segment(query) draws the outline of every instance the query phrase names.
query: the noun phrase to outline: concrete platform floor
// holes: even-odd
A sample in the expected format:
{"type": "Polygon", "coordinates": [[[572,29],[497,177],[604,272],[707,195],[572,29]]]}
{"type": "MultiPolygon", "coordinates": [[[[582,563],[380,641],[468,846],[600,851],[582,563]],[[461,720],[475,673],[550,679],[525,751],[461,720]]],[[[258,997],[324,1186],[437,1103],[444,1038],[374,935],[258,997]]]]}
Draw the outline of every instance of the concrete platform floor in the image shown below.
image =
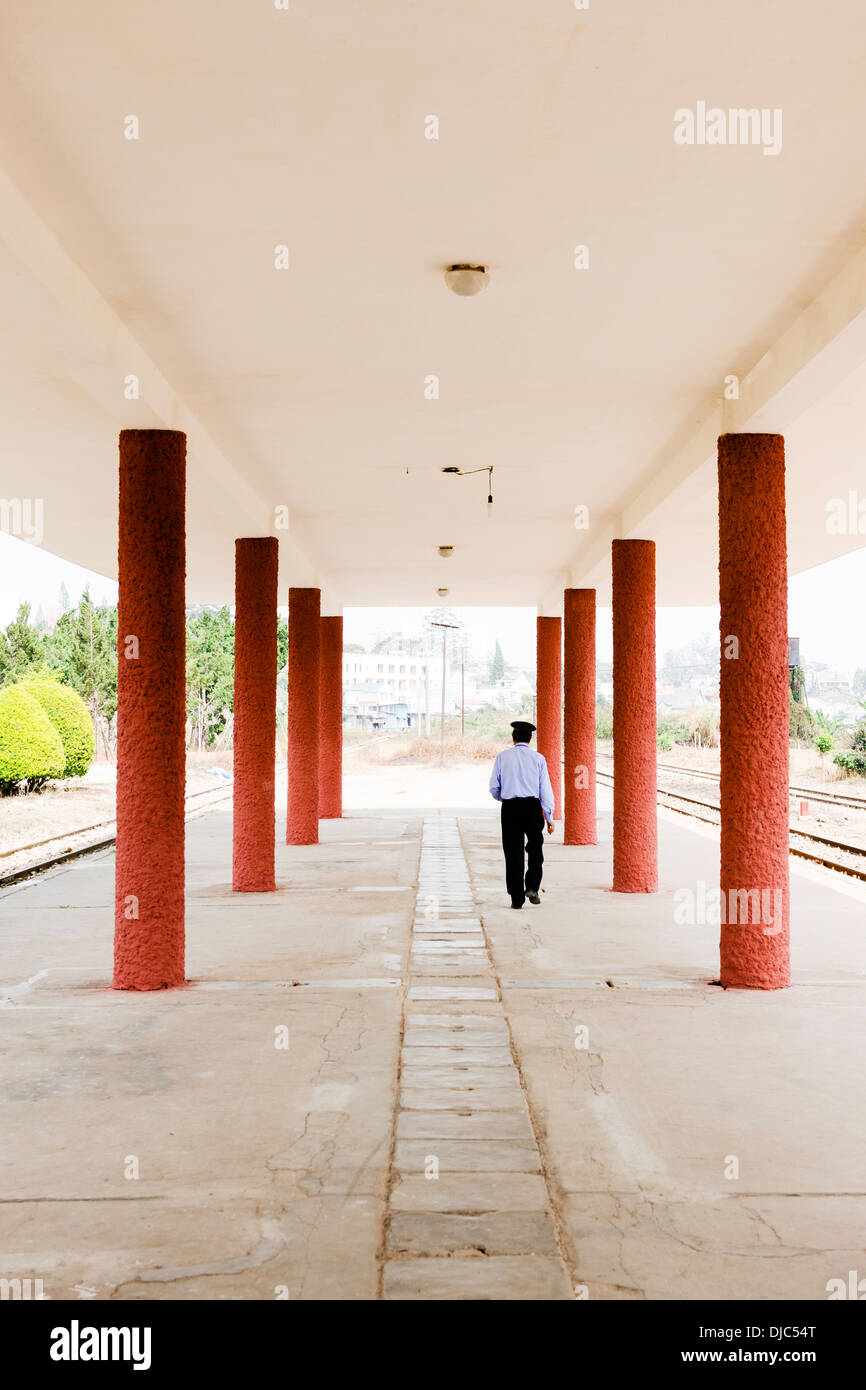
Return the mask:
{"type": "Polygon", "coordinates": [[[817,870],[792,871],[795,986],[777,994],[723,991],[715,985],[717,928],[674,922],[675,889],[718,882],[715,833],[661,813],[661,892],[648,899],[610,894],[610,804],[603,792],[599,847],[547,846],[543,906],[512,912],[503,890],[496,808],[356,811],[322,825],[320,846],[278,849],[278,893],[242,896],[230,892],[230,814],[217,813],[188,825],[188,978],[185,990],[135,996],[110,990],[113,855],[101,854],[0,896],[0,1036],[3,1050],[0,1174],[0,1278],[40,1278],[51,1299],[643,1299],[825,1299],[828,1280],[865,1274],[866,892],[817,870]]]}

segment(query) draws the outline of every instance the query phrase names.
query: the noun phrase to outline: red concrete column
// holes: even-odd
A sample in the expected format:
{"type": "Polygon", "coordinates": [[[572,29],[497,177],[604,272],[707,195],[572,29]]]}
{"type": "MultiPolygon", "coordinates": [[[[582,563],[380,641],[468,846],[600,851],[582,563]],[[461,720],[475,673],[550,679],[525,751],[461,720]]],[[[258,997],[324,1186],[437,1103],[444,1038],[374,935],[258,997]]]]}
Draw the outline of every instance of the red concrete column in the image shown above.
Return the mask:
{"type": "Polygon", "coordinates": [[[185,710],[185,511],[186,435],[175,430],[129,429],[120,432],[117,769],[114,989],[151,990],[182,985],[185,971],[184,879],[185,710]]]}
{"type": "Polygon", "coordinates": [[[597,844],[596,797],[596,653],[595,649],[596,593],[594,589],[565,589],[564,597],[564,844],[597,844]]]}
{"type": "Polygon", "coordinates": [[[657,736],[655,651],[655,543],[647,540],[614,540],[612,544],[614,804],[613,829],[613,892],[654,893],[658,887],[657,854],[656,740],[657,736]]]}
{"type": "Polygon", "coordinates": [[[276,537],[238,538],[235,543],[235,602],[234,689],[233,890],[243,892],[275,891],[275,764],[278,621],[278,572],[279,544],[276,537]]]}
{"type": "Polygon", "coordinates": [[[288,651],[288,727],[287,750],[288,796],[286,841],[289,845],[318,843],[318,773],[320,737],[320,590],[316,588],[289,588],[288,651]]]}
{"type": "Polygon", "coordinates": [[[555,801],[554,819],[560,819],[562,814],[561,771],[562,743],[562,671],[561,648],[561,619],[557,617],[539,617],[537,619],[537,696],[536,701],[537,749],[546,759],[555,801]]]}
{"type": "Polygon", "coordinates": [[[319,818],[340,818],[342,814],[342,670],[343,622],[342,616],[323,616],[320,621],[320,738],[319,761],[319,818]]]}
{"type": "Polygon", "coordinates": [[[721,810],[721,984],[731,987],[771,989],[789,986],[789,722],[784,438],[773,434],[723,434],[718,443],[719,521],[721,760],[720,798],[721,810]]]}

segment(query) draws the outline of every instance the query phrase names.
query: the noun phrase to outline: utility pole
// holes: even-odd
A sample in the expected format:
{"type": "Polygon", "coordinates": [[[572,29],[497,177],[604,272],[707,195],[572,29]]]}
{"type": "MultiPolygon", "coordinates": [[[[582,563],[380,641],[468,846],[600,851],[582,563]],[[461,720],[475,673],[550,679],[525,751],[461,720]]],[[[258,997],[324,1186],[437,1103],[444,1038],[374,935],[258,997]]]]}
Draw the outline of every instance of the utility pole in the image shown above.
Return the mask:
{"type": "Polygon", "coordinates": [[[425,701],[424,705],[425,715],[425,731],[427,738],[431,734],[430,711],[429,661],[430,653],[425,654],[424,672],[425,692],[425,701]]]}
{"type": "Polygon", "coordinates": [[[447,629],[458,630],[458,625],[437,622],[433,622],[430,627],[438,627],[443,629],[442,650],[442,691],[440,725],[440,754],[439,765],[444,766],[445,759],[444,752],[444,728],[446,693],[446,665],[447,643],[447,629]]]}
{"type": "Polygon", "coordinates": [[[462,644],[461,649],[461,740],[465,739],[465,660],[466,646],[462,644]]]}

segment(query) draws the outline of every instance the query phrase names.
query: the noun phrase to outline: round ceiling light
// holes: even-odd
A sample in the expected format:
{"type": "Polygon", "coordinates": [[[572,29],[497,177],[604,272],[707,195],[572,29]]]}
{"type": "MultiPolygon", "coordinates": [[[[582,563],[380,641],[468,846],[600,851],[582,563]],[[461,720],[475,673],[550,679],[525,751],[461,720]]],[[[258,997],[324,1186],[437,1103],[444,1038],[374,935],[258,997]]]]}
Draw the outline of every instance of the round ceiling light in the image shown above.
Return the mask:
{"type": "Polygon", "coordinates": [[[455,294],[465,297],[475,295],[485,288],[489,280],[489,273],[486,267],[482,265],[472,265],[464,263],[456,263],[446,268],[444,277],[447,285],[455,294]]]}
{"type": "Polygon", "coordinates": [[[441,597],[446,597],[450,590],[446,587],[438,587],[437,590],[437,594],[441,597]]]}
{"type": "Polygon", "coordinates": [[[439,556],[443,558],[450,558],[453,553],[454,547],[449,545],[442,545],[438,547],[439,556]]]}

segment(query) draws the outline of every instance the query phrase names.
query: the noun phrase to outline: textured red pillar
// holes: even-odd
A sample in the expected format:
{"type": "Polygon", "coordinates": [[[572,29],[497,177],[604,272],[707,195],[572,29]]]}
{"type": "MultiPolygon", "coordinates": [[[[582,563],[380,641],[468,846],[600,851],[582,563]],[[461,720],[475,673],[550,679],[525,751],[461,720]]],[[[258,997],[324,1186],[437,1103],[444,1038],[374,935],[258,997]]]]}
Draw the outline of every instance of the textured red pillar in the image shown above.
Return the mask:
{"type": "Polygon", "coordinates": [[[233,890],[244,892],[275,891],[275,765],[278,616],[277,612],[279,543],[276,537],[238,538],[235,544],[235,614],[234,683],[233,890]]]}
{"type": "Polygon", "coordinates": [[[342,669],[343,619],[339,616],[323,616],[320,621],[320,734],[319,757],[319,818],[340,818],[342,814],[342,669]]]}
{"type": "Polygon", "coordinates": [[[657,736],[655,646],[655,543],[647,540],[614,540],[612,544],[614,805],[613,824],[613,891],[644,893],[657,891],[657,848],[656,744],[657,736]]]}
{"type": "Polygon", "coordinates": [[[720,437],[718,446],[719,520],[721,759],[721,983],[727,986],[768,989],[789,985],[789,721],[784,437],[770,434],[731,434],[720,437]]]}
{"type": "Polygon", "coordinates": [[[120,433],[117,764],[114,988],[150,990],[182,985],[185,970],[184,887],[185,699],[185,434],[171,430],[129,429],[120,433]]]}
{"type": "Polygon", "coordinates": [[[566,589],[564,595],[564,844],[597,844],[596,799],[596,730],[595,726],[596,676],[595,630],[596,622],[596,593],[594,589],[566,589]]]}
{"type": "Polygon", "coordinates": [[[561,819],[562,697],[561,620],[557,617],[537,617],[537,697],[536,701],[537,749],[546,759],[555,801],[554,819],[561,819]]]}
{"type": "Polygon", "coordinates": [[[288,728],[287,751],[288,796],[286,844],[318,843],[318,780],[320,712],[320,590],[316,588],[290,588],[288,630],[288,728]]]}

